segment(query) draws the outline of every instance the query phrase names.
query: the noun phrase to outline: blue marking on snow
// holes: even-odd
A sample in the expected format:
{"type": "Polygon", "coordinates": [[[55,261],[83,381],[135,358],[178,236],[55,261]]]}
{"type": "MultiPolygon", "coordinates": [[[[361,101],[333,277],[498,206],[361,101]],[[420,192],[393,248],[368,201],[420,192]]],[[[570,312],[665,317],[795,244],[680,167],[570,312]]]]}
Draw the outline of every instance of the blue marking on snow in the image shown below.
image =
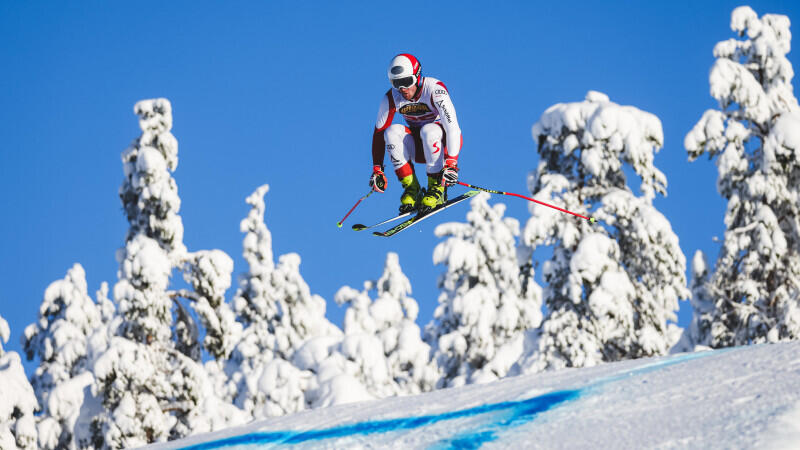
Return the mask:
{"type": "Polygon", "coordinates": [[[431,448],[435,450],[454,449],[479,449],[483,444],[497,439],[499,432],[504,431],[531,421],[539,414],[564,403],[579,398],[582,393],[582,390],[557,391],[517,402],[506,402],[515,403],[514,407],[506,410],[499,414],[495,415],[494,419],[478,426],[472,430],[441,441],[431,448]]]}
{"type": "Polygon", "coordinates": [[[474,427],[465,432],[440,441],[430,448],[438,450],[449,449],[476,449],[487,443],[498,439],[500,433],[534,420],[538,415],[555,407],[589,394],[595,393],[607,384],[624,380],[633,376],[645,374],[687,361],[734,350],[726,349],[712,352],[689,353],[666,358],[600,379],[580,389],[556,391],[522,400],[486,404],[462,410],[446,412],[440,414],[362,422],[338,426],[330,428],[294,431],[279,431],[251,433],[189,446],[185,449],[198,450],[250,445],[288,445],[417,429],[445,421],[475,417],[477,420],[474,427]]]}
{"type": "Polygon", "coordinates": [[[441,443],[437,446],[432,447],[433,450],[446,449],[460,449],[471,450],[478,449],[485,443],[493,441],[497,439],[497,434],[493,431],[479,431],[481,432],[476,432],[459,435],[455,438],[449,439],[441,443]]]}
{"type": "Polygon", "coordinates": [[[416,429],[444,421],[495,413],[501,417],[491,422],[489,427],[482,426],[477,431],[446,443],[444,448],[452,447],[463,448],[477,448],[483,443],[496,439],[495,430],[528,422],[540,413],[549,410],[555,406],[578,397],[579,390],[567,390],[553,392],[524,400],[486,404],[471,408],[433,415],[362,422],[316,430],[264,432],[247,434],[185,447],[186,449],[197,450],[220,448],[239,445],[297,444],[316,441],[416,429]]]}

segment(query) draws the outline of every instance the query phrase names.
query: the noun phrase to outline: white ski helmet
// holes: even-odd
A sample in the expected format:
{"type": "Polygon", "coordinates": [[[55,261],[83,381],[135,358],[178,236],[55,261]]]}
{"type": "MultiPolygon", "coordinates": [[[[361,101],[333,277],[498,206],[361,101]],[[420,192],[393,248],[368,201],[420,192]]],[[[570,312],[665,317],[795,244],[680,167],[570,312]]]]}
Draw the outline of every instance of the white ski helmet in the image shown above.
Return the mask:
{"type": "Polygon", "coordinates": [[[392,85],[395,89],[408,88],[414,85],[418,85],[421,81],[421,65],[415,56],[407,53],[397,55],[393,58],[389,66],[388,73],[388,77],[392,85]]]}

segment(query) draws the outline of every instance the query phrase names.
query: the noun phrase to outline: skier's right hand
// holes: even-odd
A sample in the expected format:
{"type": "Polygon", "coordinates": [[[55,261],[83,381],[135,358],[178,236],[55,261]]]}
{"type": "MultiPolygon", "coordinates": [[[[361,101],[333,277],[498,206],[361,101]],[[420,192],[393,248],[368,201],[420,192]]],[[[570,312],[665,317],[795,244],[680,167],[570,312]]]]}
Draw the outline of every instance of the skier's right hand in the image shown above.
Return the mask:
{"type": "Polygon", "coordinates": [[[378,165],[373,165],[373,172],[370,178],[369,185],[376,191],[380,193],[384,192],[388,183],[388,181],[383,171],[382,166],[378,165]]]}

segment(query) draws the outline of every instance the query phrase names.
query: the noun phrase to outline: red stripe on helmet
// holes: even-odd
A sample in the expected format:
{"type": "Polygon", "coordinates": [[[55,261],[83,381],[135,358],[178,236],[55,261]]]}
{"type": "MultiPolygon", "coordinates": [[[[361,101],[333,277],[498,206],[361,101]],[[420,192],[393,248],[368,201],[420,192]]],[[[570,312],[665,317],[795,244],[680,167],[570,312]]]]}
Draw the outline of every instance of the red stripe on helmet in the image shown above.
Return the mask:
{"type": "Polygon", "coordinates": [[[413,73],[418,76],[419,76],[420,66],[420,64],[416,57],[412,55],[407,53],[404,53],[399,55],[405,57],[410,61],[412,65],[413,73]]]}

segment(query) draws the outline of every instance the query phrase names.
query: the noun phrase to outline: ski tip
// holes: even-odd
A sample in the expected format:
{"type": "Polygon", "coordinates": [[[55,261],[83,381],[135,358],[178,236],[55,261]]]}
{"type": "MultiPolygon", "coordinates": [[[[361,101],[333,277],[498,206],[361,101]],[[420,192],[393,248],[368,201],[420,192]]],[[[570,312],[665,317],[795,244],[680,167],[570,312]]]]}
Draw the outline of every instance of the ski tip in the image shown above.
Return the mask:
{"type": "Polygon", "coordinates": [[[375,231],[374,230],[373,235],[377,236],[386,237],[386,234],[383,232],[375,231]]]}
{"type": "Polygon", "coordinates": [[[355,224],[350,228],[355,231],[360,231],[365,229],[369,227],[368,226],[361,224],[355,224]]]}

